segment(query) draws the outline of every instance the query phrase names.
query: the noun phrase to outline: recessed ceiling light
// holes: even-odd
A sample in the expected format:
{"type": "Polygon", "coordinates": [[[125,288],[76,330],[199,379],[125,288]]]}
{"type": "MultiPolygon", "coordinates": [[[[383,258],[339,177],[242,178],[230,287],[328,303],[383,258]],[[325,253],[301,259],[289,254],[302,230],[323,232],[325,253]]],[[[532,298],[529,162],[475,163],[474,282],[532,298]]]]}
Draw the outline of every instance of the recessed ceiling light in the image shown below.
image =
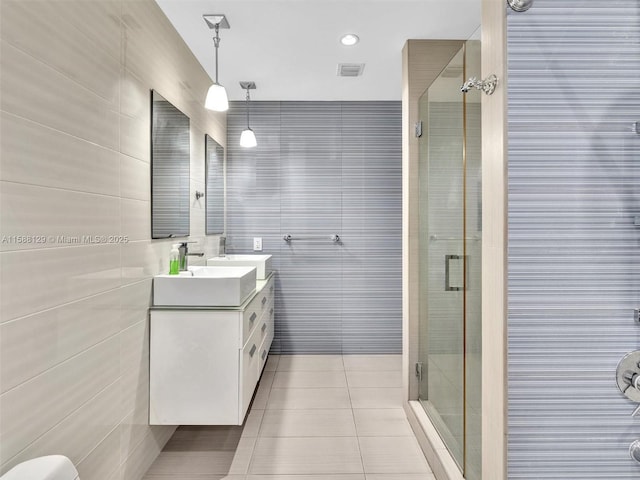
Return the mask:
{"type": "Polygon", "coordinates": [[[346,46],[352,46],[359,42],[359,38],[357,35],[353,34],[345,34],[345,35],[341,37],[341,43],[346,46]]]}

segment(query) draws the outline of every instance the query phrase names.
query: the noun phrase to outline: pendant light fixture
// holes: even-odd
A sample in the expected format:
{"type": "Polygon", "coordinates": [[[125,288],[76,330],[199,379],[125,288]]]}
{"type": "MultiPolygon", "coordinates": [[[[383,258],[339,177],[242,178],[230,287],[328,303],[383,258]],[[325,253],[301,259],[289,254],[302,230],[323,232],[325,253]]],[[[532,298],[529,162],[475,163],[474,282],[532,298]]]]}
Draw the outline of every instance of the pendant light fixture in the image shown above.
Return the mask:
{"type": "Polygon", "coordinates": [[[215,31],[214,43],[215,51],[215,81],[209,88],[205,101],[205,108],[216,111],[222,112],[227,111],[229,107],[228,102],[228,97],[225,88],[219,84],[218,77],[218,52],[220,40],[219,33],[219,28],[230,28],[229,24],[224,14],[215,14],[211,15],[202,15],[209,28],[215,31]]]}
{"type": "Polygon", "coordinates": [[[256,84],[250,80],[245,82],[240,82],[240,87],[246,90],[246,113],[247,125],[246,129],[242,131],[240,139],[240,146],[247,148],[252,148],[257,146],[257,141],[255,135],[253,131],[250,127],[249,121],[250,115],[250,89],[256,89],[256,84]]]}

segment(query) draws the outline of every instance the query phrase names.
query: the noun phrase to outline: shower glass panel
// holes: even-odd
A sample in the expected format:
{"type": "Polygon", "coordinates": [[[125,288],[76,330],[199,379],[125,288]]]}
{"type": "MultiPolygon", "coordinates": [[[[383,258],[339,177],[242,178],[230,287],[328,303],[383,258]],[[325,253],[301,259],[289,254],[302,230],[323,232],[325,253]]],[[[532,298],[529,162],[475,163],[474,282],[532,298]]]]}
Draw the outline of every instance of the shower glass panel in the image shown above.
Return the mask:
{"type": "Polygon", "coordinates": [[[462,95],[459,87],[471,76],[480,77],[480,41],[470,40],[460,50],[420,99],[420,116],[424,132],[420,139],[420,361],[419,368],[420,386],[419,399],[452,456],[467,479],[480,480],[481,462],[480,447],[481,349],[481,173],[480,124],[480,93],[477,89],[462,95]]]}

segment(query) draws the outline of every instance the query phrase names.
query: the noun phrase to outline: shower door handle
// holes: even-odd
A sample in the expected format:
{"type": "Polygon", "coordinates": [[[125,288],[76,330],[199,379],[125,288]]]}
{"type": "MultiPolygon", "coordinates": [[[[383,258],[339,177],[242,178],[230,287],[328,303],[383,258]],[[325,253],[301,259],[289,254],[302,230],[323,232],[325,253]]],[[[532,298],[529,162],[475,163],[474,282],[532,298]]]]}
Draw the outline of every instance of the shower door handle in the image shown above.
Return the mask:
{"type": "Polygon", "coordinates": [[[468,256],[456,255],[445,255],[445,291],[460,291],[465,289],[464,283],[469,276],[464,274],[462,269],[468,269],[468,256]],[[460,272],[457,276],[460,282],[460,286],[451,285],[451,281],[452,277],[451,272],[451,267],[452,261],[463,261],[463,265],[460,272]]]}

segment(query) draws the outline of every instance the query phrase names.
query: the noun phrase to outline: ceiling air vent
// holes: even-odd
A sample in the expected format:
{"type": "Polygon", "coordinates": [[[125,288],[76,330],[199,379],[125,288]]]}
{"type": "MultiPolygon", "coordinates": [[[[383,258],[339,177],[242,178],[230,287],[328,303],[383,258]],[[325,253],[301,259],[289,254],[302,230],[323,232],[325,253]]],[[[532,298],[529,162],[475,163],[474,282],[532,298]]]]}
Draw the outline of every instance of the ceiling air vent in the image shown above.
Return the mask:
{"type": "Polygon", "coordinates": [[[356,77],[362,75],[365,64],[343,63],[338,64],[337,75],[343,77],[356,77]]]}

